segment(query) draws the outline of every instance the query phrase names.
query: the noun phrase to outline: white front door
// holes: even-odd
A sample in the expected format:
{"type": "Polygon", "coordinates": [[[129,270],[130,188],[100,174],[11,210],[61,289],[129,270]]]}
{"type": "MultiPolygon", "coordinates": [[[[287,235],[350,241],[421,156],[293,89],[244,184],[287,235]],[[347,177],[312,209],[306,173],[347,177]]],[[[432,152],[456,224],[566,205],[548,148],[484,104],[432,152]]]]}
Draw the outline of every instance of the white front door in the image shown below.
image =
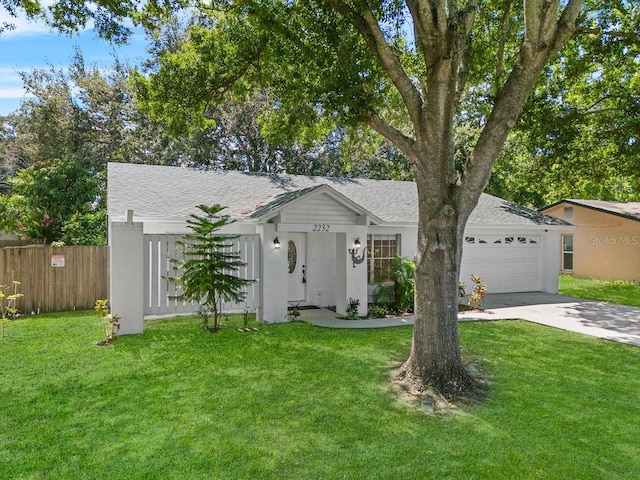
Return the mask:
{"type": "Polygon", "coordinates": [[[304,302],[306,298],[306,234],[294,233],[290,233],[287,247],[288,257],[287,265],[288,271],[288,302],[304,302]]]}

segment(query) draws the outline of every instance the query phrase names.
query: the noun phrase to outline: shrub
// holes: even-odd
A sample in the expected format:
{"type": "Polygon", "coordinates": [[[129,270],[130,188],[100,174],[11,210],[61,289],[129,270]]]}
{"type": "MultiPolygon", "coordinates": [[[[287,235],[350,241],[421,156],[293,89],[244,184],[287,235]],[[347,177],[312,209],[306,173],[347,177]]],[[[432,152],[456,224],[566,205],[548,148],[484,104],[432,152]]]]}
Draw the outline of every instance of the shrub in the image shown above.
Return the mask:
{"type": "Polygon", "coordinates": [[[414,301],[415,285],[414,281],[415,273],[415,263],[398,255],[393,260],[394,278],[394,283],[380,285],[376,290],[377,302],[390,305],[398,312],[413,312],[414,308],[414,301]]]}
{"type": "Polygon", "coordinates": [[[105,346],[110,344],[114,339],[120,326],[119,322],[120,317],[109,313],[108,301],[105,299],[101,299],[95,301],[94,309],[101,318],[105,338],[97,343],[101,345],[105,346]]]}
{"type": "Polygon", "coordinates": [[[469,298],[470,305],[474,308],[478,309],[482,309],[483,304],[483,300],[486,295],[487,291],[486,285],[480,277],[476,275],[472,275],[471,279],[474,284],[473,290],[469,298]]]}
{"type": "Polygon", "coordinates": [[[379,304],[371,304],[368,308],[368,316],[371,318],[382,318],[388,315],[389,314],[389,310],[387,306],[379,304]]]}
{"type": "Polygon", "coordinates": [[[357,320],[360,318],[359,315],[359,309],[360,301],[357,299],[350,298],[349,303],[346,309],[346,318],[349,320],[357,320]]]}
{"type": "Polygon", "coordinates": [[[18,287],[21,283],[17,281],[12,281],[10,285],[0,285],[0,320],[2,324],[2,338],[5,338],[5,327],[8,319],[15,317],[18,313],[16,305],[16,300],[24,295],[18,292],[18,287]]]}

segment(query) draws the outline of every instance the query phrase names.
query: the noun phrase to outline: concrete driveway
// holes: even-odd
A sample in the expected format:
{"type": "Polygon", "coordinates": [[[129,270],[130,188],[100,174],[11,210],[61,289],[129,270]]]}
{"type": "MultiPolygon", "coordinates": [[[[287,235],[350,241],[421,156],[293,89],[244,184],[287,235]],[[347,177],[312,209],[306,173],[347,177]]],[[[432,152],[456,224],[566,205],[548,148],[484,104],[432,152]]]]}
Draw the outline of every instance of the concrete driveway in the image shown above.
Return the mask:
{"type": "Polygon", "coordinates": [[[522,319],[536,323],[609,340],[640,346],[640,308],[623,306],[609,303],[536,292],[527,293],[499,294],[487,295],[484,304],[485,309],[484,313],[466,312],[459,315],[460,321],[471,320],[522,319]]]}
{"type": "MultiPolygon", "coordinates": [[[[632,307],[538,292],[499,294],[489,294],[484,300],[484,312],[466,312],[458,314],[460,321],[495,320],[506,319],[522,319],[539,324],[613,341],[640,346],[640,308],[632,307]]],[[[338,328],[378,328],[413,324],[413,316],[408,316],[382,319],[350,320],[337,319],[335,312],[324,309],[302,311],[301,319],[321,327],[338,328]]]]}

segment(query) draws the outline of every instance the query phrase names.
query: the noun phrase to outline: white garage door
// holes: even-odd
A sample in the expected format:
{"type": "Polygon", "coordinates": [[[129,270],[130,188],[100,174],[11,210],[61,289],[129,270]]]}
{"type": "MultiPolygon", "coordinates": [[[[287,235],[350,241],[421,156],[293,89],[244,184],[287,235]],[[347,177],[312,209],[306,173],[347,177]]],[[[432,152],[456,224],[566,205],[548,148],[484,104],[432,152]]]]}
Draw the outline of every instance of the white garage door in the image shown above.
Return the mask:
{"type": "Polygon", "coordinates": [[[537,235],[470,235],[465,236],[463,244],[463,251],[460,280],[467,285],[467,292],[470,293],[473,284],[471,280],[471,275],[479,275],[487,286],[488,293],[500,293],[537,291],[541,290],[541,264],[542,258],[541,237],[537,235]]]}

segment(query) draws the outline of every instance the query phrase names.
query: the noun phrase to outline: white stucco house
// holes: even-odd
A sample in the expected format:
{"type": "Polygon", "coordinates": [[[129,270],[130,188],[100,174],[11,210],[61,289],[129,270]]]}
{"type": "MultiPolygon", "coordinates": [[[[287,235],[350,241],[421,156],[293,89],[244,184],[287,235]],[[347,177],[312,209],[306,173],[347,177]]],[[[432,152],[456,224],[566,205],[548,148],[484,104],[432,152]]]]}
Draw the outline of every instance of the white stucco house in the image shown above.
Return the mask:
{"type": "MultiPolygon", "coordinates": [[[[175,243],[181,234],[189,232],[186,221],[190,214],[198,213],[197,204],[219,204],[228,208],[222,212],[236,221],[224,233],[240,235],[234,242],[247,265],[238,274],[254,280],[242,305],[226,305],[228,311],[252,310],[262,322],[287,322],[287,309],[292,303],[335,307],[343,313],[351,298],[360,300],[360,313],[364,316],[374,286],[390,279],[390,263],[396,253],[413,259],[417,243],[417,192],[414,182],[256,174],[234,171],[206,171],[175,167],[110,163],[108,167],[108,205],[110,260],[110,299],[112,311],[122,317],[120,334],[142,332],[144,317],[197,311],[198,306],[181,304],[170,297],[175,294],[175,285],[165,280],[171,269],[170,259],[180,255],[175,243]]],[[[533,291],[558,292],[560,231],[567,223],[485,194],[469,220],[465,233],[460,280],[468,284],[472,274],[481,275],[491,293],[533,291]]]]}

